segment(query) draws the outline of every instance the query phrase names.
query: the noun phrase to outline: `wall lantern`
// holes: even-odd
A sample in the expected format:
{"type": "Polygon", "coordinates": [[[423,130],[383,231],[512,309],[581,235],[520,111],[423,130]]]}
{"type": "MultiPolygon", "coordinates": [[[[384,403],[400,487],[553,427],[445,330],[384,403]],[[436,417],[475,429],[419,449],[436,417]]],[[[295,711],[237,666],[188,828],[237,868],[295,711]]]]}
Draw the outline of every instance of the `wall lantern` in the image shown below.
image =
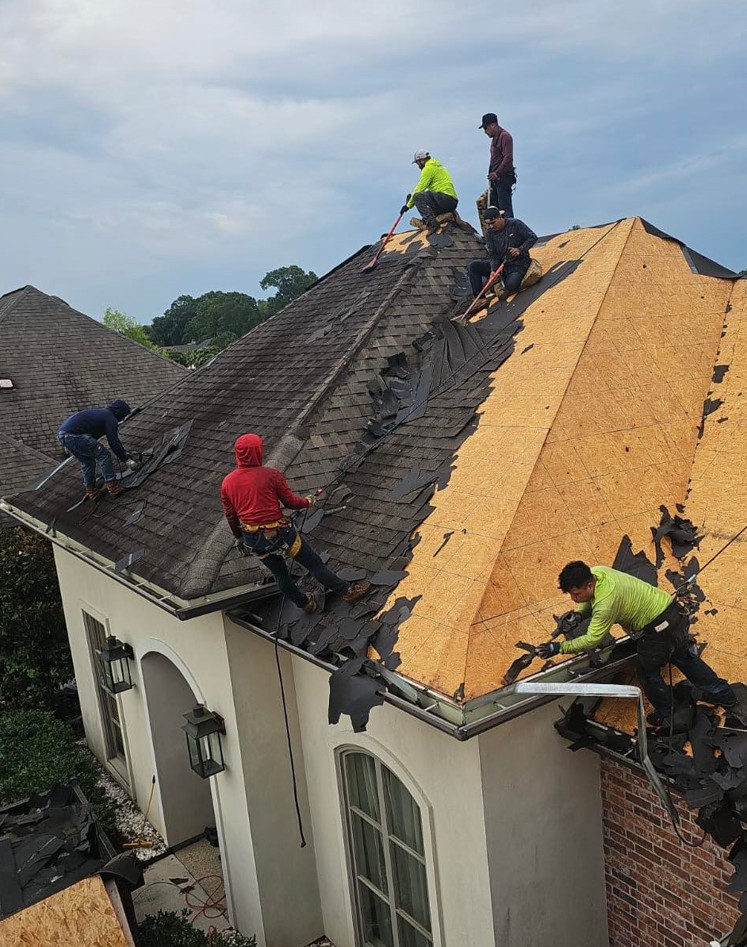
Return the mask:
{"type": "Polygon", "coordinates": [[[133,685],[131,675],[129,661],[135,657],[131,646],[118,640],[115,636],[110,635],[106,639],[101,649],[96,652],[99,660],[100,680],[102,686],[112,695],[131,689],[133,685]]]}
{"type": "Polygon", "coordinates": [[[204,779],[217,774],[225,769],[221,738],[221,734],[225,734],[225,724],[221,716],[207,709],[199,703],[192,711],[183,715],[186,721],[182,728],[185,732],[191,768],[204,779]]]}

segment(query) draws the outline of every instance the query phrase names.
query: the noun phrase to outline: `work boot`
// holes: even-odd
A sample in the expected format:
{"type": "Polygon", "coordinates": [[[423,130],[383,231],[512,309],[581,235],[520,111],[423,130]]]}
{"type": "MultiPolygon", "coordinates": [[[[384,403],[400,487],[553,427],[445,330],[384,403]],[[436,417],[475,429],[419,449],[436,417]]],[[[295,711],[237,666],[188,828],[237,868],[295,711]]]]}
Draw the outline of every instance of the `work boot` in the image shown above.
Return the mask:
{"type": "Polygon", "coordinates": [[[412,217],[409,222],[411,226],[417,229],[421,230],[426,228],[426,222],[422,219],[418,217],[412,217]]]}
{"type": "Polygon", "coordinates": [[[98,492],[95,485],[88,485],[85,487],[87,499],[96,500],[98,495],[98,492]]]}
{"type": "Polygon", "coordinates": [[[116,480],[112,481],[106,481],[106,488],[108,493],[111,498],[116,498],[120,496],[124,493],[123,489],[116,480]]]}
{"type": "Polygon", "coordinates": [[[313,614],[317,610],[318,604],[315,596],[311,593],[306,596],[307,600],[306,603],[303,607],[303,612],[306,614],[313,614]]]}
{"type": "Polygon", "coordinates": [[[352,604],[358,601],[366,595],[372,587],[370,582],[364,580],[351,584],[347,592],[341,596],[346,603],[352,604]]]}
{"type": "Polygon", "coordinates": [[[713,695],[706,693],[702,693],[698,699],[703,702],[713,706],[720,706],[727,710],[735,707],[738,702],[736,695],[732,695],[731,699],[727,697],[713,695]]]}

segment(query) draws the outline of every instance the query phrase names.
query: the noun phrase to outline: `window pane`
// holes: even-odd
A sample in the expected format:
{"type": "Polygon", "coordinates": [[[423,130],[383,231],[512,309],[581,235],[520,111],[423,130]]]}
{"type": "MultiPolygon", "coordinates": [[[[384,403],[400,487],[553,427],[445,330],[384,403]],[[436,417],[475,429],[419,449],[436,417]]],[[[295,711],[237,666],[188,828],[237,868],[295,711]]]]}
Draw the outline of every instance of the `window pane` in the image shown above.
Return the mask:
{"type": "Polygon", "coordinates": [[[394,885],[396,906],[404,911],[416,920],[423,927],[430,932],[431,928],[425,867],[415,858],[399,847],[396,843],[391,843],[390,848],[394,877],[394,885]]]}
{"type": "Polygon", "coordinates": [[[112,727],[112,736],[117,754],[124,759],[125,755],[125,749],[120,728],[117,724],[112,727]]]}
{"type": "Polygon", "coordinates": [[[432,947],[432,940],[426,937],[411,925],[410,925],[404,918],[398,917],[399,943],[399,947],[432,947]]]}
{"type": "Polygon", "coordinates": [[[374,761],[372,757],[358,753],[350,753],[345,756],[345,767],[350,803],[364,812],[376,821],[380,822],[379,804],[374,761]]]}
{"type": "Polygon", "coordinates": [[[358,873],[370,880],[375,886],[385,894],[388,894],[385,861],[381,833],[354,812],[351,815],[356,865],[358,873]]]}
{"type": "Polygon", "coordinates": [[[394,947],[393,937],[391,925],[391,917],[389,905],[382,899],[378,897],[360,881],[358,885],[363,927],[363,935],[365,944],[375,947],[394,947]]]}
{"type": "Polygon", "coordinates": [[[390,833],[398,838],[418,853],[424,854],[424,850],[421,817],[419,808],[405,786],[387,769],[382,767],[383,771],[385,794],[390,833]]]}

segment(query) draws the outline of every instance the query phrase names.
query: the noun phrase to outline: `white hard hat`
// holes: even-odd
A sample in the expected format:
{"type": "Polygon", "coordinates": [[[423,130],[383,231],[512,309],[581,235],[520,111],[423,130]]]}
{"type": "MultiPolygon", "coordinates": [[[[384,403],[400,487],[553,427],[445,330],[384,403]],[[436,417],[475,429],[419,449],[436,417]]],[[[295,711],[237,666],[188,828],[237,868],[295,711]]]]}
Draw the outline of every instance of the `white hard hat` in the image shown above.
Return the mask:
{"type": "Polygon", "coordinates": [[[417,150],[414,155],[414,159],[412,163],[416,163],[420,160],[425,160],[431,157],[430,156],[429,152],[425,150],[417,150]]]}

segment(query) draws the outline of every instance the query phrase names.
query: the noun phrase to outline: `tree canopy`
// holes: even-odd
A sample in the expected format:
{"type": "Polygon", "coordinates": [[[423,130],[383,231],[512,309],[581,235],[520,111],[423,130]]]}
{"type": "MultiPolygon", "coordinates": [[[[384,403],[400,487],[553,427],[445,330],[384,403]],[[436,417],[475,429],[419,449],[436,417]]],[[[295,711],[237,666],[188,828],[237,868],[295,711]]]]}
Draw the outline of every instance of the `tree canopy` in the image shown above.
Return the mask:
{"type": "Polygon", "coordinates": [[[148,330],[152,342],[160,346],[173,346],[210,340],[210,348],[221,349],[243,335],[301,295],[319,277],[312,271],[305,272],[300,266],[292,265],[271,270],[260,280],[260,287],[264,290],[275,288],[276,292],[267,298],[259,301],[252,296],[239,292],[210,291],[196,298],[189,295],[180,295],[161,316],[154,317],[151,327],[138,327],[148,330]]]}
{"type": "Polygon", "coordinates": [[[301,268],[295,265],[278,268],[268,272],[259,283],[262,289],[276,288],[277,292],[260,304],[270,316],[304,293],[319,277],[312,271],[306,272],[301,268]]]}
{"type": "Polygon", "coordinates": [[[190,320],[196,315],[198,299],[188,295],[180,295],[162,315],[154,318],[151,327],[151,337],[156,344],[166,346],[183,344],[191,340],[184,337],[186,327],[190,320]]]}
{"type": "Polygon", "coordinates": [[[138,323],[134,318],[121,311],[107,307],[103,317],[103,324],[110,329],[146,347],[153,348],[149,327],[138,323]]]}

